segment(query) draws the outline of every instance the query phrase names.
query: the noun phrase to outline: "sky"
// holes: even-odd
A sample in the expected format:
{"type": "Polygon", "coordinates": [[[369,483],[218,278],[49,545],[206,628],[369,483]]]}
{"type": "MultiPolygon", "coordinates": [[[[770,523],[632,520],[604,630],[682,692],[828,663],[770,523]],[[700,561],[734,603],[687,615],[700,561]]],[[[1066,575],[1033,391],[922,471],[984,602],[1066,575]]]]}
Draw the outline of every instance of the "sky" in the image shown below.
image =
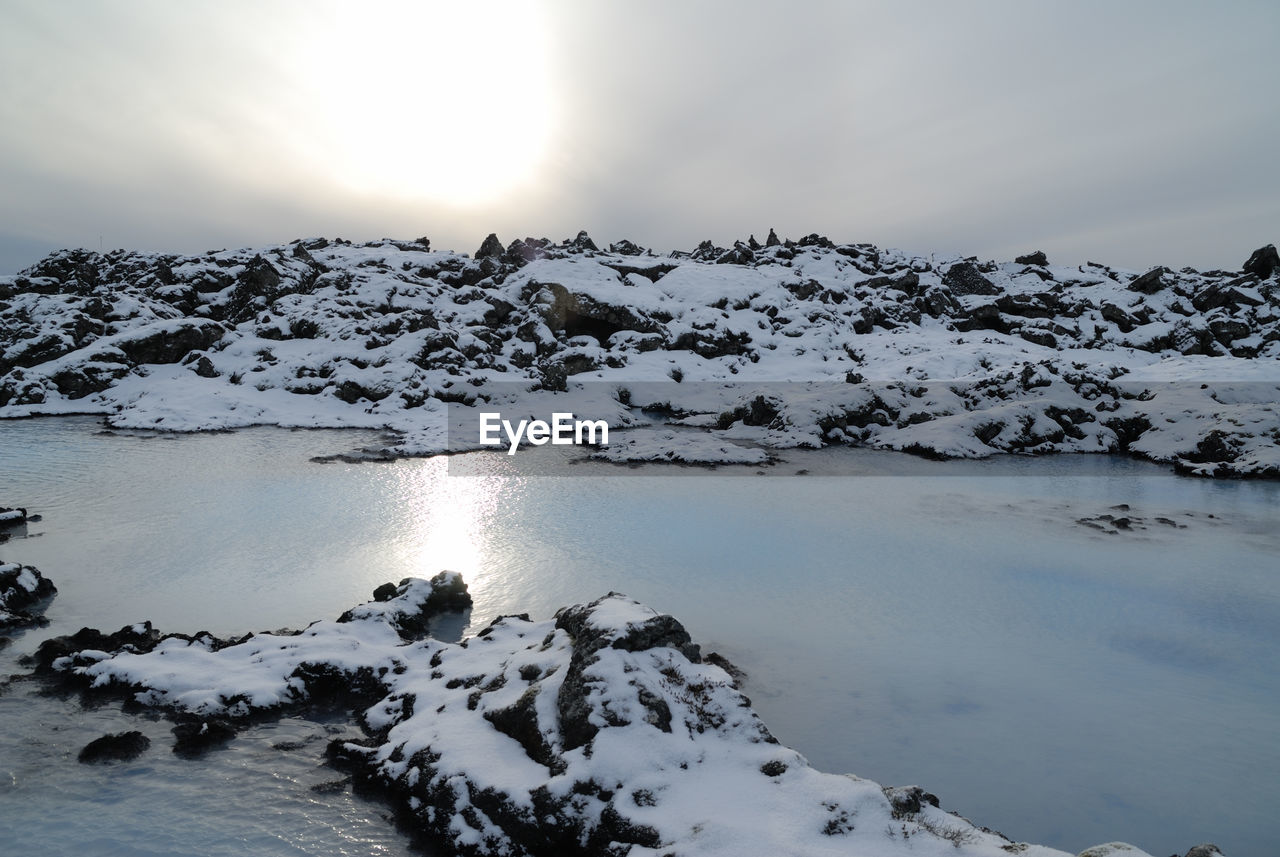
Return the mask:
{"type": "Polygon", "coordinates": [[[811,233],[916,252],[1004,260],[1041,248],[1054,263],[1237,270],[1255,247],[1280,242],[1280,112],[1275,95],[1280,76],[1280,4],[1270,0],[963,0],[792,2],[752,0],[526,0],[519,2],[260,0],[0,0],[0,273],[13,273],[62,246],[188,253],[283,243],[299,237],[430,238],[434,248],[474,252],[485,236],[567,238],[585,228],[601,246],[625,238],[660,252],[777,233],[786,239],[811,233]]]}

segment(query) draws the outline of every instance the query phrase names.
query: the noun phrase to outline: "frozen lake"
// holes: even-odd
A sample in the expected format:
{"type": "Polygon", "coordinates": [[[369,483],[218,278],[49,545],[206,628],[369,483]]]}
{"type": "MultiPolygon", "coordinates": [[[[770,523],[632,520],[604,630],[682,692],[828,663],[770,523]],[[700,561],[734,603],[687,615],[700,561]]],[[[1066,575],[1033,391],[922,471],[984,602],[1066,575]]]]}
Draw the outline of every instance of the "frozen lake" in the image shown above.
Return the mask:
{"type": "MultiPolygon", "coordinates": [[[[24,505],[44,519],[0,547],[0,560],[35,565],[59,586],[48,628],[21,635],[0,654],[0,676],[47,636],[150,619],[162,630],[234,632],[301,626],[366,600],[375,585],[450,568],[462,572],[475,599],[472,631],[499,613],[527,612],[537,618],[617,589],[681,620],[705,651],[718,651],[749,673],[745,688],[774,734],[824,770],[855,773],[887,785],[918,784],[940,796],[943,806],[1011,837],[1071,851],[1118,838],[1160,855],[1215,841],[1229,857],[1268,857],[1280,835],[1280,560],[1280,484],[1193,481],[1138,462],[1098,457],[937,464],[883,453],[837,450],[797,453],[771,468],[705,469],[571,464],[549,447],[518,455],[355,463],[310,461],[377,440],[373,433],[263,430],[188,436],[105,433],[92,417],[0,422],[0,505],[24,505]]],[[[28,682],[12,682],[0,696],[0,841],[19,843],[22,854],[110,853],[311,855],[404,853],[407,846],[371,802],[309,788],[340,776],[316,765],[328,725],[288,721],[252,732],[200,763],[170,757],[166,724],[35,696],[28,682]],[[74,753],[99,733],[133,728],[152,734],[154,747],[137,762],[112,768],[78,766],[74,753]],[[303,749],[273,749],[286,738],[303,749]]]]}

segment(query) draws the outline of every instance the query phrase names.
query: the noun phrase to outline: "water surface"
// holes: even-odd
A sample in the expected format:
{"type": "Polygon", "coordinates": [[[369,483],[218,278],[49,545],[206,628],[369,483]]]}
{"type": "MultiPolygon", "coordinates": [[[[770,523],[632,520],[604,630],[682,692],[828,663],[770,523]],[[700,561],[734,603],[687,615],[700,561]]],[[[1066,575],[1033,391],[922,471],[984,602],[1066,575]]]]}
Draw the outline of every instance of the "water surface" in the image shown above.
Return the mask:
{"type": "MultiPolygon", "coordinates": [[[[102,434],[92,418],[0,422],[0,505],[24,505],[44,516],[24,537],[0,545],[0,559],[36,565],[60,586],[47,629],[24,635],[3,653],[4,669],[45,636],[91,625],[110,629],[146,618],[162,629],[230,633],[302,625],[365,600],[377,584],[452,567],[465,575],[475,599],[470,631],[499,613],[528,612],[536,618],[617,589],[681,619],[706,650],[718,650],[748,672],[747,692],[774,733],[824,770],[855,773],[888,784],[920,784],[976,823],[1072,852],[1116,838],[1164,855],[1212,840],[1231,857],[1265,857],[1280,834],[1272,809],[1280,799],[1280,583],[1280,485],[1179,479],[1158,467],[1103,456],[942,464],[848,449],[798,453],[772,468],[686,469],[569,465],[558,452],[378,463],[311,462],[377,440],[368,433],[256,429],[209,435],[102,434]],[[1104,514],[1145,523],[1113,534],[1078,524],[1104,514]]],[[[5,789],[3,768],[36,763],[41,725],[29,722],[12,689],[0,699],[0,819],[24,818],[34,826],[52,804],[72,820],[84,811],[52,781],[22,777],[5,789]]],[[[364,809],[375,827],[379,811],[347,796],[345,805],[303,806],[264,785],[262,806],[293,813],[301,831],[364,809]]],[[[258,854],[332,854],[354,835],[344,821],[328,825],[335,842],[253,846],[258,854]]],[[[168,751],[160,739],[147,757],[106,775],[154,785],[177,775],[153,761],[168,751]]],[[[141,836],[147,822],[108,788],[94,809],[141,836]]],[[[234,848],[217,828],[196,854],[234,848]]],[[[375,843],[385,854],[406,846],[392,833],[375,843]]],[[[74,752],[50,763],[76,777],[74,752]]],[[[245,750],[264,771],[281,762],[245,750]]],[[[190,809],[176,794],[170,808],[179,816],[190,809]]],[[[75,839],[69,820],[57,841],[75,839]]]]}

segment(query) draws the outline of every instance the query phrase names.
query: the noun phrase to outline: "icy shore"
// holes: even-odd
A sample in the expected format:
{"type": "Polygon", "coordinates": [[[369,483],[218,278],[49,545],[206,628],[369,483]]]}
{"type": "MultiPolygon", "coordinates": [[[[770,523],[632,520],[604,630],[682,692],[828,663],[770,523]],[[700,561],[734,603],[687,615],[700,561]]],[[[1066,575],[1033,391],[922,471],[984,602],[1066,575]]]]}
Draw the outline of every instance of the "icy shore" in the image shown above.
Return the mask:
{"type": "Polygon", "coordinates": [[[426,239],[362,244],[314,239],[273,247],[189,256],[62,250],[17,276],[0,277],[0,418],[63,413],[103,413],[114,426],[192,431],[259,424],[384,427],[399,433],[388,453],[419,455],[461,448],[448,427],[479,407],[530,416],[565,409],[619,428],[604,455],[613,460],[761,461],[761,449],[845,443],[943,457],[982,457],[995,453],[1120,452],[1171,464],[1186,474],[1280,478],[1280,257],[1272,245],[1252,253],[1238,271],[1125,271],[1098,264],[1060,267],[1036,252],[1006,263],[918,255],[808,236],[796,242],[745,242],[659,257],[624,240],[602,251],[583,232],[569,241],[487,239],[476,256],[431,250],[426,239]]]}
{"type": "MultiPolygon", "coordinates": [[[[470,604],[465,585],[457,574],[444,571],[429,581],[412,579],[378,588],[373,601],[297,632],[262,633],[225,641],[207,635],[161,635],[144,622],[107,635],[89,629],[43,642],[33,659],[37,670],[60,682],[164,710],[177,720],[175,752],[197,753],[226,740],[251,719],[285,714],[304,705],[351,706],[368,736],[364,741],[336,741],[329,747],[332,764],[349,769],[358,786],[387,796],[406,825],[452,855],[892,855],[1008,855],[1063,857],[1063,851],[1011,841],[937,807],[938,800],[917,787],[886,788],[858,777],[817,772],[797,753],[777,743],[738,689],[731,671],[715,655],[703,656],[679,622],[616,593],[559,611],[552,620],[504,616],[477,634],[452,644],[423,636],[432,616],[470,604]]],[[[1085,852],[1092,856],[1144,857],[1145,851],[1115,843],[1085,852]]],[[[1217,853],[1199,845],[1198,857],[1217,853]]]]}

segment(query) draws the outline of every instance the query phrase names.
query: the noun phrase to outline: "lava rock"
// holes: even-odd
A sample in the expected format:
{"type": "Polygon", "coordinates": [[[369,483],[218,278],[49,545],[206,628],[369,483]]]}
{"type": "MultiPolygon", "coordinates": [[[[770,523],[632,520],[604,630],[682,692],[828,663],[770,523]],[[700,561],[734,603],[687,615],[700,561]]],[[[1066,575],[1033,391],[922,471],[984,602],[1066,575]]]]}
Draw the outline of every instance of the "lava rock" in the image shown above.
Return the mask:
{"type": "Polygon", "coordinates": [[[120,340],[115,344],[132,362],[140,364],[168,364],[180,362],[191,351],[208,349],[223,337],[225,329],[221,324],[211,321],[190,320],[131,339],[120,340]]]}
{"type": "Polygon", "coordinates": [[[92,741],[81,750],[78,756],[79,763],[98,763],[124,761],[132,761],[150,748],[150,739],[137,730],[123,733],[107,734],[92,741]]]}
{"type": "Polygon", "coordinates": [[[943,277],[943,283],[957,296],[977,294],[988,295],[998,294],[1000,290],[983,274],[974,262],[966,260],[952,265],[943,277]]]}
{"type": "Polygon", "coordinates": [[[1165,287],[1163,278],[1168,269],[1161,267],[1157,267],[1133,279],[1126,288],[1131,291],[1147,294],[1153,294],[1165,287]]]}
{"type": "Polygon", "coordinates": [[[205,719],[194,715],[179,715],[177,724],[171,729],[176,739],[173,749],[174,754],[189,756],[199,755],[210,749],[226,743],[236,736],[237,731],[233,724],[225,718],[215,717],[205,719]]]}
{"type": "Polygon", "coordinates": [[[1280,267],[1280,254],[1274,244],[1269,244],[1254,251],[1241,269],[1247,273],[1251,273],[1262,279],[1268,279],[1276,269],[1280,267]]]}
{"type": "Polygon", "coordinates": [[[44,608],[57,591],[53,583],[32,566],[0,563],[0,632],[41,625],[47,623],[42,614],[44,608]]]}
{"type": "Polygon", "coordinates": [[[67,657],[86,649],[113,653],[123,651],[134,653],[150,652],[162,639],[161,634],[152,627],[150,621],[124,627],[110,635],[93,628],[82,628],[74,634],[55,637],[42,642],[31,659],[37,673],[49,674],[53,673],[53,663],[63,657],[67,657]]]}
{"type": "Polygon", "coordinates": [[[502,257],[505,251],[501,242],[497,237],[495,233],[490,233],[484,240],[479,248],[474,255],[475,259],[492,258],[497,259],[502,257]]]}

